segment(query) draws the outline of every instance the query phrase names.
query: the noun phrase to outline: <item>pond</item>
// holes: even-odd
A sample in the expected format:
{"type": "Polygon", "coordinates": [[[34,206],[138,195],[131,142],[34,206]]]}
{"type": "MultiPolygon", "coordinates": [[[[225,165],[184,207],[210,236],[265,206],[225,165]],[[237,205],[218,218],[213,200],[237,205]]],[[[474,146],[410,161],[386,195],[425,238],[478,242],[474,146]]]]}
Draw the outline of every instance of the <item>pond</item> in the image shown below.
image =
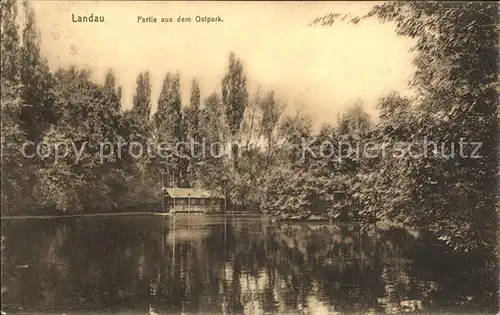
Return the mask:
{"type": "Polygon", "coordinates": [[[462,255],[451,252],[427,233],[377,226],[362,230],[357,224],[307,223],[277,223],[260,216],[230,216],[178,215],[173,217],[136,216],[46,220],[22,220],[2,221],[2,311],[9,313],[66,314],[112,313],[123,314],[357,314],[420,312],[433,313],[495,313],[497,304],[495,264],[481,255],[462,255]]]}

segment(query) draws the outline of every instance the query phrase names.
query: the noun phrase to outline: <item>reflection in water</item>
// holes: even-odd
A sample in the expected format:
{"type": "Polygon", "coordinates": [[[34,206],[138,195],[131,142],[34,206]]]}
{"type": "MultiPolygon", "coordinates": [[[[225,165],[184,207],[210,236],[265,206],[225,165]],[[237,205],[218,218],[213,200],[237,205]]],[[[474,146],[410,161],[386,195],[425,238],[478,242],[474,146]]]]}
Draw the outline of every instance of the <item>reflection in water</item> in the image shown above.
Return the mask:
{"type": "Polygon", "coordinates": [[[300,312],[304,314],[387,313],[397,314],[405,312],[494,312],[497,304],[495,265],[479,255],[464,257],[448,252],[425,233],[421,235],[399,229],[371,229],[362,231],[355,225],[307,224],[273,224],[261,218],[186,216],[179,215],[174,218],[142,217],[41,221],[14,221],[2,222],[3,245],[2,258],[2,311],[68,313],[74,312],[151,313],[255,314],[300,312]]]}

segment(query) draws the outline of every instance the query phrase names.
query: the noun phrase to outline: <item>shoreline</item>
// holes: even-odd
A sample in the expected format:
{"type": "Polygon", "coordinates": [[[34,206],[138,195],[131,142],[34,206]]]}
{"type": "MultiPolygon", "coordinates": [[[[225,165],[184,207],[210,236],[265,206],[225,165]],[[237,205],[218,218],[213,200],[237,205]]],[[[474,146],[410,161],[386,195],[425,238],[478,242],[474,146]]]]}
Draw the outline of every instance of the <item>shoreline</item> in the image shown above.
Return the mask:
{"type": "MultiPolygon", "coordinates": [[[[93,213],[83,214],[61,215],[29,215],[7,216],[1,216],[0,221],[17,220],[42,220],[65,219],[77,218],[96,217],[105,217],[128,216],[156,216],[165,217],[174,216],[174,213],[152,212],[120,212],[116,213],[93,213]]],[[[255,213],[233,212],[228,212],[224,213],[192,213],[191,215],[205,215],[209,216],[218,215],[235,215],[256,216],[260,216],[263,214],[255,213]]],[[[189,215],[188,213],[179,213],[175,215],[189,215]]]]}
{"type": "Polygon", "coordinates": [[[170,216],[170,213],[152,212],[124,212],[122,213],[95,213],[83,214],[61,215],[28,215],[8,216],[4,216],[0,217],[0,221],[7,220],[39,220],[60,219],[88,217],[95,217],[130,216],[144,215],[159,216],[170,216]]]}
{"type": "Polygon", "coordinates": [[[101,213],[94,213],[63,215],[28,215],[6,216],[1,216],[0,221],[32,220],[46,220],[69,219],[104,217],[116,217],[139,216],[173,217],[178,216],[228,216],[251,217],[267,217],[273,222],[277,223],[294,224],[306,223],[329,224],[334,224],[342,222],[359,223],[356,221],[338,221],[334,219],[318,218],[309,219],[297,218],[284,218],[274,217],[268,214],[245,212],[240,211],[220,213],[193,213],[189,214],[184,212],[175,214],[169,212],[165,213],[161,212],[123,212],[101,213]]]}

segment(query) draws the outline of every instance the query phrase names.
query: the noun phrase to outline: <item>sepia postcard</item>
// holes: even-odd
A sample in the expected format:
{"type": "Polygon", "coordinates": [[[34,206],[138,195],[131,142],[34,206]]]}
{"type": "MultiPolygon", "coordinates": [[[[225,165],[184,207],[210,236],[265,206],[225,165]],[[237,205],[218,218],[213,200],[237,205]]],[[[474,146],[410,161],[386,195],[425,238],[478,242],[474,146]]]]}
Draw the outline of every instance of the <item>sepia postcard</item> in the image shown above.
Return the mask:
{"type": "Polygon", "coordinates": [[[264,1],[105,1],[1,0],[1,314],[209,314],[313,314],[499,314],[498,220],[500,215],[499,156],[499,2],[461,1],[314,1],[306,2],[264,1]]]}

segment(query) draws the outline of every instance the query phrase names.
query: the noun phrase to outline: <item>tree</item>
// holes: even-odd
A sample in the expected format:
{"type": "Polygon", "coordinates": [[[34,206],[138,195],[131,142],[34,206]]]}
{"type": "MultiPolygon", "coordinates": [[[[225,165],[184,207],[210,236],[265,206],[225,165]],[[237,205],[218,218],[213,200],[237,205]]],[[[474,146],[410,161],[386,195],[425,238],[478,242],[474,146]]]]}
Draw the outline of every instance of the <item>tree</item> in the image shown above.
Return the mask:
{"type": "Polygon", "coordinates": [[[230,53],[228,70],[222,81],[222,101],[225,107],[225,113],[230,133],[233,138],[236,136],[240,129],[240,127],[246,107],[248,103],[248,94],[246,84],[246,78],[244,73],[242,64],[240,59],[237,59],[234,53],[230,53]]]}
{"type": "Polygon", "coordinates": [[[192,82],[190,101],[189,105],[186,111],[186,123],[188,131],[189,136],[196,141],[200,141],[200,88],[198,82],[194,78],[192,82]]]}
{"type": "Polygon", "coordinates": [[[142,153],[138,158],[134,158],[135,161],[136,177],[140,178],[140,181],[136,183],[135,187],[139,190],[136,194],[142,195],[143,190],[141,187],[147,184],[145,182],[151,179],[155,181],[148,172],[151,162],[150,158],[146,151],[149,148],[152,130],[150,119],[152,103],[151,102],[151,88],[149,70],[139,74],[136,80],[137,85],[133,100],[133,105],[130,114],[126,115],[130,122],[129,126],[131,131],[129,139],[125,139],[131,142],[136,142],[141,144],[142,150],[135,153],[142,153]]]}
{"type": "Polygon", "coordinates": [[[199,172],[200,172],[198,163],[200,162],[203,148],[202,143],[203,139],[200,125],[201,116],[200,103],[200,87],[195,78],[192,82],[190,103],[185,109],[183,118],[185,130],[185,139],[188,146],[189,159],[189,166],[187,172],[188,172],[189,182],[194,183],[199,176],[199,172]]]}
{"type": "Polygon", "coordinates": [[[162,161],[159,163],[169,168],[169,176],[174,176],[176,182],[182,184],[186,179],[184,178],[188,161],[186,154],[186,149],[182,142],[184,139],[181,107],[182,103],[180,91],[180,75],[178,71],[176,74],[168,73],[164,78],[161,92],[158,101],[158,108],[154,118],[156,129],[157,139],[161,142],[165,142],[170,148],[172,153],[168,155],[168,161],[162,161]]]}
{"type": "Polygon", "coordinates": [[[215,142],[222,141],[225,137],[227,126],[226,122],[224,118],[224,111],[223,104],[218,94],[214,92],[207,97],[204,101],[204,107],[201,113],[201,128],[204,138],[211,142],[215,142]]]}
{"type": "Polygon", "coordinates": [[[132,111],[137,120],[139,124],[147,125],[151,112],[151,93],[150,76],[148,71],[139,74],[136,81],[137,84],[136,91],[133,98],[133,106],[132,111]]]}
{"type": "Polygon", "coordinates": [[[1,182],[1,204],[2,214],[15,212],[29,206],[27,201],[31,200],[29,190],[33,179],[29,177],[30,171],[26,165],[28,161],[20,154],[21,147],[27,139],[20,118],[21,112],[25,105],[23,98],[20,69],[20,56],[21,46],[17,24],[17,9],[16,2],[12,0],[1,2],[1,40],[0,44],[1,50],[0,96],[1,100],[1,156],[2,167],[1,182]]]}
{"type": "Polygon", "coordinates": [[[220,192],[224,192],[224,188],[227,184],[228,178],[223,170],[228,170],[223,157],[226,153],[222,142],[225,137],[227,128],[224,117],[224,107],[218,94],[214,92],[207,97],[204,101],[204,106],[201,111],[200,116],[200,131],[205,145],[201,160],[199,163],[200,170],[199,177],[195,182],[195,186],[200,186],[212,189],[220,192]]]}
{"type": "Polygon", "coordinates": [[[261,135],[255,136],[254,131],[258,128],[258,124],[260,111],[259,105],[261,101],[262,96],[259,88],[252,99],[248,104],[246,108],[246,113],[245,113],[241,128],[242,134],[245,135],[246,133],[245,149],[248,150],[251,142],[255,137],[258,143],[261,135]]]}
{"type": "MultiPolygon", "coordinates": [[[[389,3],[374,8],[373,13],[383,20],[393,20],[399,23],[398,34],[418,39],[414,49],[417,53],[415,60],[417,68],[413,83],[419,94],[417,105],[420,111],[419,118],[423,123],[420,131],[432,139],[454,143],[459,143],[461,137],[469,141],[478,141],[482,143],[480,150],[481,159],[458,157],[448,161],[432,159],[425,160],[419,172],[420,177],[432,169],[440,189],[424,187],[423,192],[429,192],[428,209],[443,209],[440,222],[435,228],[452,246],[463,249],[491,247],[495,242],[496,215],[495,206],[495,170],[497,163],[498,120],[495,114],[499,96],[495,90],[498,77],[498,3],[492,2],[475,3],[471,2],[460,2],[448,3],[434,2],[428,6],[418,3],[397,4],[389,3]],[[445,200],[436,199],[436,203],[431,202],[438,192],[445,196],[445,200]]],[[[425,216],[424,224],[435,222],[436,215],[432,211],[425,216]]]]}
{"type": "Polygon", "coordinates": [[[111,69],[109,70],[108,70],[105,76],[104,91],[105,89],[106,96],[110,99],[112,103],[112,107],[114,111],[119,112],[121,108],[121,88],[120,86],[116,86],[116,78],[114,73],[111,69]]]}
{"type": "Polygon", "coordinates": [[[292,167],[299,167],[302,163],[307,163],[307,159],[304,159],[302,148],[302,143],[303,139],[310,139],[312,135],[312,121],[310,117],[300,114],[299,112],[294,116],[285,116],[278,127],[278,135],[283,141],[282,147],[281,149],[283,158],[282,162],[292,164],[292,167]]]}
{"type": "Polygon", "coordinates": [[[276,127],[284,109],[285,105],[276,101],[274,91],[270,91],[259,103],[259,107],[261,111],[260,134],[264,134],[263,135],[267,143],[267,147],[266,160],[268,161],[272,152],[271,151],[273,140],[273,135],[275,131],[276,127]]]}
{"type": "MultiPolygon", "coordinates": [[[[411,197],[418,205],[405,212],[407,219],[417,225],[430,228],[452,247],[463,250],[492,248],[495,242],[496,218],[495,204],[496,170],[497,161],[498,119],[496,115],[498,96],[495,89],[498,76],[498,2],[432,2],[428,3],[414,2],[387,2],[373,8],[364,18],[376,17],[383,21],[395,22],[397,35],[414,38],[416,42],[414,47],[416,71],[411,84],[418,94],[414,102],[413,127],[410,138],[420,141],[424,137],[441,143],[458,144],[462,140],[482,143],[479,154],[482,158],[459,157],[449,158],[432,155],[428,158],[407,160],[390,167],[394,172],[398,167],[404,174],[392,174],[392,178],[403,176],[413,183],[396,187],[404,189],[400,194],[411,197]]],[[[331,14],[315,22],[330,25],[339,19],[339,15],[331,14]]],[[[395,198],[395,202],[399,202],[401,198],[395,198]]],[[[471,153],[472,147],[466,152],[471,153]]]]}
{"type": "Polygon", "coordinates": [[[339,118],[338,124],[339,134],[354,134],[360,136],[366,134],[371,125],[370,118],[369,114],[365,111],[363,107],[363,102],[360,100],[356,100],[339,118]]]}
{"type": "Polygon", "coordinates": [[[23,127],[27,133],[29,139],[35,140],[38,135],[48,129],[50,125],[55,123],[57,119],[54,108],[54,98],[53,91],[54,81],[52,74],[49,70],[47,62],[40,54],[40,36],[36,27],[35,14],[28,1],[23,1],[23,6],[25,19],[25,23],[22,32],[22,46],[20,52],[21,59],[20,70],[22,89],[22,94],[25,104],[22,109],[21,114],[21,119],[23,123],[23,127]]]}
{"type": "Polygon", "coordinates": [[[19,80],[20,52],[20,41],[18,27],[16,23],[18,14],[15,0],[1,1],[1,57],[1,75],[4,80],[10,80],[12,81],[19,80]]]}
{"type": "MultiPolygon", "coordinates": [[[[1,182],[1,204],[2,214],[11,213],[28,206],[30,186],[33,179],[29,177],[29,171],[26,159],[20,154],[20,150],[27,139],[26,134],[22,129],[19,117],[23,103],[21,96],[21,92],[19,83],[8,79],[9,72],[2,71],[1,78],[1,158],[2,165],[1,182]]],[[[2,59],[6,57],[7,55],[2,54],[2,59]]],[[[2,39],[2,49],[5,42],[2,39]]],[[[8,51],[2,50],[3,53],[8,51]]],[[[6,21],[2,19],[2,22],[6,21]]]]}
{"type": "Polygon", "coordinates": [[[103,161],[98,144],[109,142],[113,143],[118,137],[118,129],[120,116],[113,110],[111,102],[107,97],[103,86],[93,83],[90,79],[90,71],[70,69],[56,71],[54,94],[57,100],[56,105],[60,110],[58,123],[50,128],[40,135],[41,140],[52,146],[64,144],[74,146],[82,153],[77,159],[76,154],[69,154],[59,160],[55,160],[50,148],[45,146],[40,157],[41,161],[33,172],[38,180],[33,189],[39,207],[59,212],[80,212],[98,209],[106,211],[116,208],[119,194],[114,194],[113,190],[117,188],[113,183],[125,181],[116,161],[117,157],[113,156],[103,161]]]}

